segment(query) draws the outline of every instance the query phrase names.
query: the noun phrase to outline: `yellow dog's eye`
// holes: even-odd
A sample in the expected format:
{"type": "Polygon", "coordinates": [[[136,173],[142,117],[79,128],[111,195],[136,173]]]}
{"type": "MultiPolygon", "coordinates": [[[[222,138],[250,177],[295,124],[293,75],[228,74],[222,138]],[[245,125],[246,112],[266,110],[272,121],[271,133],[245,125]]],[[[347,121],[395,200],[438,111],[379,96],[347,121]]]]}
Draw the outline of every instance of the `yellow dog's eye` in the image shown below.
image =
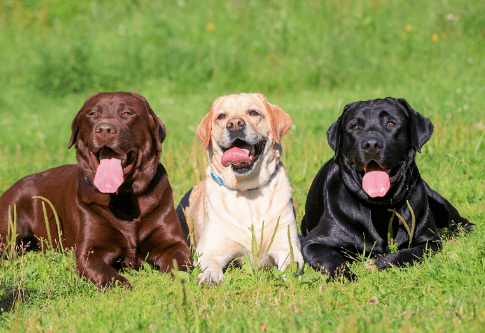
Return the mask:
{"type": "Polygon", "coordinates": [[[226,115],[222,113],[223,114],[219,114],[217,118],[218,119],[220,120],[225,118],[226,116],[226,115]]]}
{"type": "Polygon", "coordinates": [[[260,113],[255,110],[250,110],[249,113],[249,115],[254,116],[260,115],[258,114],[260,113]]]}

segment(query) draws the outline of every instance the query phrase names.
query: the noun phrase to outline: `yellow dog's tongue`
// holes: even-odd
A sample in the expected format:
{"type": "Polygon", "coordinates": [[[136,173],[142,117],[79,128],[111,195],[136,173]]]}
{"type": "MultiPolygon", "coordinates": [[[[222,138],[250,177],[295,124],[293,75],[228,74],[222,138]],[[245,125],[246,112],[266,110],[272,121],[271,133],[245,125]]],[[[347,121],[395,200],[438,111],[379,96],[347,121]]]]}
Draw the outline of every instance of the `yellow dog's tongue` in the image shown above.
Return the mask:
{"type": "Polygon", "coordinates": [[[222,155],[221,160],[221,164],[225,167],[230,166],[228,165],[233,165],[237,167],[241,167],[247,165],[249,165],[251,160],[249,156],[249,150],[236,147],[235,147],[228,150],[222,155]]]}
{"type": "Polygon", "coordinates": [[[363,188],[368,195],[373,198],[376,197],[384,197],[390,188],[390,181],[389,177],[387,173],[382,171],[372,171],[368,172],[364,175],[362,184],[363,188]]]}
{"type": "Polygon", "coordinates": [[[117,191],[119,187],[123,182],[123,172],[121,164],[121,160],[116,158],[105,158],[100,160],[100,163],[97,169],[96,174],[94,180],[94,184],[99,191],[103,193],[113,193],[117,191]]]}

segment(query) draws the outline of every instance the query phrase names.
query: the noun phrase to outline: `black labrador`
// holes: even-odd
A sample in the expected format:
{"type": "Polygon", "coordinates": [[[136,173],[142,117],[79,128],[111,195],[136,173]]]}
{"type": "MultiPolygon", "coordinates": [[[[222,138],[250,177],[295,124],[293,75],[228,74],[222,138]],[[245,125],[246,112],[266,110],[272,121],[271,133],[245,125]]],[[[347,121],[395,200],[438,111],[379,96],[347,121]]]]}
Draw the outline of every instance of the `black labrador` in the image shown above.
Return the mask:
{"type": "Polygon", "coordinates": [[[448,201],[429,187],[421,177],[415,162],[415,155],[430,138],[433,132],[433,125],[431,121],[414,110],[405,99],[388,98],[357,102],[346,105],[342,115],[327,131],[327,139],[335,154],[319,171],[310,188],[301,227],[303,236],[302,253],[305,261],[315,269],[323,271],[333,277],[340,270],[347,279],[354,279],[345,262],[363,254],[375,256],[377,269],[382,270],[392,265],[400,266],[420,260],[427,251],[439,251],[442,247],[437,228],[447,228],[457,232],[460,228],[470,231],[472,224],[460,215],[448,201]]]}

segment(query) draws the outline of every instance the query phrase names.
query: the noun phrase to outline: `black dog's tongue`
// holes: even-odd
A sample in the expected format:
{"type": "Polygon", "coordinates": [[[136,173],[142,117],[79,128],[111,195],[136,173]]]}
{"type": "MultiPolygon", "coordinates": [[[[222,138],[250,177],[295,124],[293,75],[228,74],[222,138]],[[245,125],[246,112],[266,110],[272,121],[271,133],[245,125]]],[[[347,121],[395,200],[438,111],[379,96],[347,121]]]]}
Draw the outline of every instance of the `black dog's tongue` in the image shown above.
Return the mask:
{"type": "Polygon", "coordinates": [[[386,172],[382,171],[370,171],[365,174],[363,178],[362,184],[363,188],[368,195],[373,198],[376,197],[382,197],[386,195],[390,188],[390,180],[389,176],[386,172]]]}

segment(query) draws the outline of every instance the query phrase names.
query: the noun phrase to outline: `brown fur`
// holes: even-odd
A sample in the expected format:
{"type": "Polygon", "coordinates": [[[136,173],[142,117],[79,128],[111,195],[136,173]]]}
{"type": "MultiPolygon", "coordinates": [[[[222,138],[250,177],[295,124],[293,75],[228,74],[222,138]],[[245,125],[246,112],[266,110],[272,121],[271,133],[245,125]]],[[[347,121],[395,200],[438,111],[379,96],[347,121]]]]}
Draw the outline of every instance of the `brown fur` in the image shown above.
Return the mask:
{"type": "MultiPolygon", "coordinates": [[[[160,164],[161,144],[165,137],[165,127],[144,98],[136,93],[96,93],[87,100],[72,122],[72,134],[69,146],[76,145],[78,164],[62,166],[24,177],[3,194],[0,198],[0,250],[6,238],[8,210],[15,204],[17,213],[17,245],[23,244],[29,249],[40,249],[43,241],[49,238],[46,227],[40,199],[32,199],[33,195],[45,197],[53,203],[60,220],[62,246],[75,249],[78,275],[87,277],[100,287],[111,285],[117,282],[130,288],[128,281],[118,273],[114,267],[120,259],[126,267],[137,269],[143,260],[157,265],[162,272],[171,271],[174,258],[180,269],[185,269],[190,260],[190,251],[184,239],[174,208],[172,190],[164,167],[160,164]],[[115,194],[100,193],[93,185],[96,168],[93,155],[101,147],[108,147],[122,155],[123,183],[115,194]],[[102,137],[94,130],[100,122],[108,122],[117,128],[116,134],[102,137]]],[[[54,247],[59,245],[58,232],[53,213],[48,207],[49,228],[54,247]]]]}

